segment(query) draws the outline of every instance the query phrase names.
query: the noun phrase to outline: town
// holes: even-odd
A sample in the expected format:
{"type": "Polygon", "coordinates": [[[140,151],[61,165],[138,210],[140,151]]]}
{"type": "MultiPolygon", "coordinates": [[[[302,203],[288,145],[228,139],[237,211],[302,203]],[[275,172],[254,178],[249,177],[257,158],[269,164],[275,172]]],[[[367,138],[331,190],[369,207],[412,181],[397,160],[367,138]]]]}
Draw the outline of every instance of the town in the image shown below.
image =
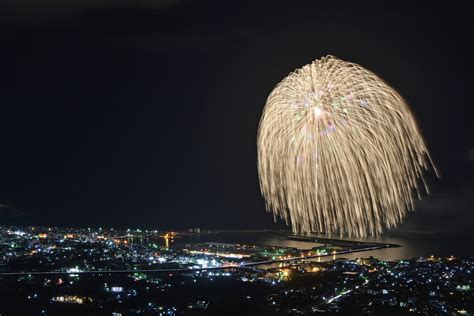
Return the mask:
{"type": "Polygon", "coordinates": [[[441,315],[473,315],[473,279],[474,258],[436,257],[406,259],[390,262],[378,260],[363,252],[357,260],[344,259],[343,254],[351,249],[365,246],[345,244],[333,245],[328,243],[308,249],[248,244],[206,242],[206,234],[214,234],[194,229],[184,232],[170,232],[133,230],[52,228],[40,227],[0,227],[0,293],[2,300],[0,311],[1,315],[20,314],[55,315],[60,314],[97,314],[106,315],[151,314],[173,315],[190,314],[258,314],[273,313],[278,314],[343,313],[360,314],[399,313],[441,315]]]}

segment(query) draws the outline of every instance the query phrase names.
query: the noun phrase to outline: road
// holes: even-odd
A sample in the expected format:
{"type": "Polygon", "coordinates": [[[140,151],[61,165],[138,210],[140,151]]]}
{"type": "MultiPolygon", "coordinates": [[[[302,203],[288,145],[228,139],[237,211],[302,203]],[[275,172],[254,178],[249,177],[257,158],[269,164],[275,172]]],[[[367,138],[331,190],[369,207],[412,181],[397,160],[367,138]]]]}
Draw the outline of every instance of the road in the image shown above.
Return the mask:
{"type": "Polygon", "coordinates": [[[49,275],[92,274],[117,274],[140,273],[177,273],[201,271],[214,270],[239,269],[249,267],[254,267],[262,265],[279,264],[277,263],[299,261],[346,254],[360,252],[375,250],[392,247],[396,245],[386,244],[378,244],[370,247],[346,250],[342,250],[334,253],[328,254],[289,258],[270,260],[266,260],[254,262],[245,262],[238,265],[201,268],[193,268],[191,269],[187,268],[165,269],[152,269],[108,270],[96,270],[72,272],[62,271],[33,271],[27,272],[23,271],[19,272],[1,272],[0,276],[8,276],[49,275]]]}

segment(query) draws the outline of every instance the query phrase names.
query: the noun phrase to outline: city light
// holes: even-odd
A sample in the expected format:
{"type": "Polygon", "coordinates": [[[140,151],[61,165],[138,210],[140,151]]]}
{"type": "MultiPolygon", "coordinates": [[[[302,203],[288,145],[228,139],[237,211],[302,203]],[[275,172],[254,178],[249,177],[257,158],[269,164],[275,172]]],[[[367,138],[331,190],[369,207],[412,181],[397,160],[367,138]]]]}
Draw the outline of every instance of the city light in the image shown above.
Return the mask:
{"type": "MultiPolygon", "coordinates": [[[[315,244],[313,248],[302,249],[290,247],[260,245],[255,243],[227,243],[207,241],[205,233],[201,231],[199,240],[194,239],[194,232],[174,232],[173,238],[181,241],[166,247],[164,236],[168,234],[153,230],[134,230],[129,243],[125,243],[127,232],[116,229],[71,229],[51,228],[43,239],[35,231],[47,231],[40,227],[24,230],[25,234],[13,233],[20,229],[0,227],[0,257],[4,259],[0,268],[0,287],[4,287],[2,299],[9,301],[8,295],[21,295],[25,301],[25,308],[37,308],[51,314],[63,304],[70,307],[87,305],[87,308],[100,314],[105,308],[112,313],[130,314],[136,312],[135,308],[158,314],[193,311],[206,311],[213,308],[212,293],[223,291],[234,291],[230,297],[251,301],[267,312],[304,313],[331,311],[353,311],[352,301],[375,313],[374,306],[397,306],[401,311],[426,310],[436,314],[437,310],[469,313],[473,285],[472,272],[474,260],[451,257],[446,258],[433,256],[394,261],[382,261],[372,257],[353,260],[344,259],[344,254],[387,248],[387,243],[356,242],[325,239],[323,244],[315,244]],[[202,296],[210,299],[195,298],[194,286],[198,287],[202,296]],[[426,293],[426,299],[413,299],[419,291],[426,293]],[[166,298],[183,304],[166,304],[166,298]],[[240,297],[246,290],[254,294],[240,297]],[[248,287],[245,291],[238,290],[241,286],[248,287]],[[22,258],[20,270],[17,258],[22,258]],[[228,288],[229,281],[236,286],[228,288]],[[256,286],[260,289],[256,292],[252,289],[256,286]],[[64,238],[68,233],[74,237],[64,238]],[[457,299],[447,301],[446,297],[457,299]]],[[[288,235],[287,239],[295,239],[301,242],[311,237],[288,235]]]]}

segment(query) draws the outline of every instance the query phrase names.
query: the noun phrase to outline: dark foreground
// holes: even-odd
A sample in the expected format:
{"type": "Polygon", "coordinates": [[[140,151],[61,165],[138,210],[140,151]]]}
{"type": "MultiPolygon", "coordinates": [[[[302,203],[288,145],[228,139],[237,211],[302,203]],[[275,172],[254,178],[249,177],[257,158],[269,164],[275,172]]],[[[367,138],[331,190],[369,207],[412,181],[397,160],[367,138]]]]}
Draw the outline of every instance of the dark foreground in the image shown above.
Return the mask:
{"type": "Polygon", "coordinates": [[[279,315],[320,314],[361,315],[472,315],[474,302],[474,258],[434,257],[387,262],[376,259],[363,252],[358,260],[348,260],[340,257],[344,252],[368,246],[353,243],[335,245],[334,241],[309,249],[209,242],[193,242],[193,236],[169,232],[128,232],[61,229],[0,227],[0,315],[248,315],[274,314],[279,315]],[[251,264],[266,260],[272,264],[255,266],[251,264]],[[306,259],[321,254],[318,259],[306,259]],[[331,261],[324,261],[329,254],[331,261]]]}
{"type": "Polygon", "coordinates": [[[60,277],[23,276],[19,277],[3,277],[0,283],[1,315],[170,315],[230,315],[257,315],[273,313],[279,315],[316,314],[387,315],[414,314],[431,315],[472,315],[474,302],[473,291],[473,277],[474,259],[432,258],[393,262],[384,262],[371,258],[357,261],[350,261],[342,259],[320,263],[300,263],[278,268],[264,270],[251,268],[240,269],[230,268],[219,272],[205,271],[175,274],[103,274],[79,276],[72,274],[60,277]]]}

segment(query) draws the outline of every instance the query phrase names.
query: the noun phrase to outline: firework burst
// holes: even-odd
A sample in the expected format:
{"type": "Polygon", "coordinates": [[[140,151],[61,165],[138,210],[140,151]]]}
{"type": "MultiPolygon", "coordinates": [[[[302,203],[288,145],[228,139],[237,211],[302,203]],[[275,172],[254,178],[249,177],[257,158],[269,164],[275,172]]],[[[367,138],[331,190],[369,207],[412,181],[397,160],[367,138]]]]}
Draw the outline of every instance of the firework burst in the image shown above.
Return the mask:
{"type": "Polygon", "coordinates": [[[340,235],[361,236],[381,234],[383,227],[391,228],[400,223],[406,211],[413,209],[415,192],[420,197],[420,183],[429,194],[422,172],[433,166],[421,134],[405,100],[392,88],[373,73],[356,64],[343,61],[332,56],[327,56],[293,72],[276,86],[268,97],[259,126],[258,137],[258,167],[261,190],[266,202],[267,210],[291,224],[293,231],[307,233],[314,231],[340,235]]]}

